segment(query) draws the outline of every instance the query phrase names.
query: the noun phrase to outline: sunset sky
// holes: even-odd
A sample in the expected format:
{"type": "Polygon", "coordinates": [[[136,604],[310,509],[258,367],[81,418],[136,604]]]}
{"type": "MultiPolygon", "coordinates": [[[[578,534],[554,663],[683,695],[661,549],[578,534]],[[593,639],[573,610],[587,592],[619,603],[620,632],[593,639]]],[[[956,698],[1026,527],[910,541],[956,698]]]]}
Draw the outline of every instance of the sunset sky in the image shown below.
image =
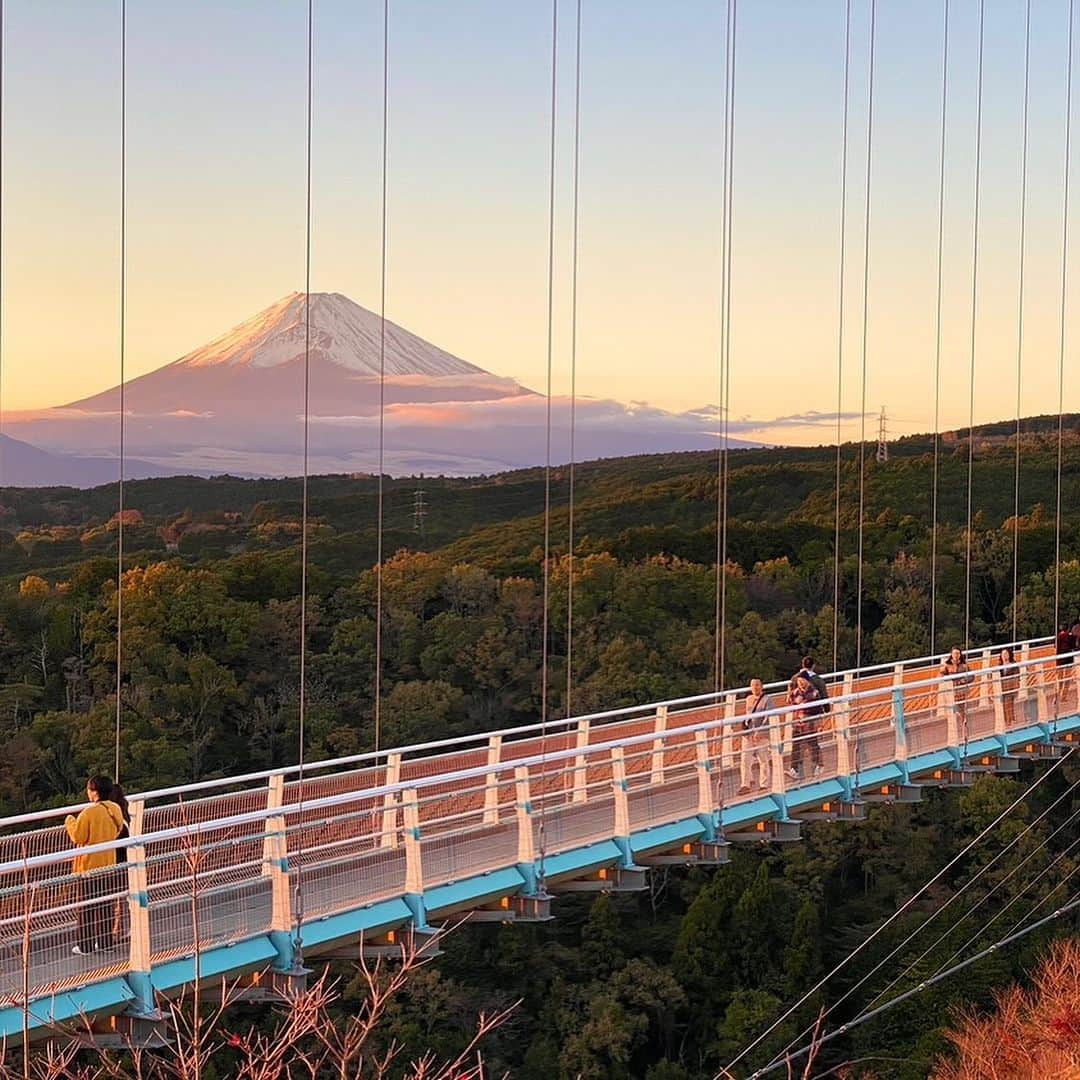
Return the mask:
{"type": "MultiPolygon", "coordinates": [[[[128,17],[128,375],[172,361],[304,284],[305,0],[131,0],[128,17]]],[[[388,316],[470,362],[542,390],[545,382],[550,5],[539,0],[391,0],[388,316]]],[[[717,401],[724,11],[721,0],[583,0],[578,392],[684,411],[717,401]]],[[[9,0],[5,7],[3,120],[3,408],[12,411],[64,403],[118,382],[119,212],[119,3],[102,0],[9,0]]],[[[731,413],[735,429],[791,442],[827,442],[833,420],[806,424],[805,414],[836,411],[837,302],[844,0],[742,0],[737,41],[731,413]]],[[[942,0],[879,0],[870,268],[867,406],[888,409],[896,433],[931,428],[942,0]]],[[[344,292],[368,308],[378,308],[382,4],[368,0],[315,0],[312,289],[344,292]]],[[[1011,417],[1015,408],[1024,3],[989,0],[987,22],[976,410],[979,420],[1011,417]]],[[[1023,410],[1056,412],[1067,0],[1034,3],[1023,410]]],[[[942,427],[967,421],[977,2],[954,0],[948,143],[942,427]]],[[[855,435],[859,403],[868,0],[854,0],[844,410],[855,435]]],[[[555,389],[568,389],[574,3],[560,4],[555,389]]],[[[1078,303],[1070,309],[1069,368],[1076,370],[1078,303]]],[[[1065,406],[1080,409],[1080,378],[1068,376],[1065,406]]]]}

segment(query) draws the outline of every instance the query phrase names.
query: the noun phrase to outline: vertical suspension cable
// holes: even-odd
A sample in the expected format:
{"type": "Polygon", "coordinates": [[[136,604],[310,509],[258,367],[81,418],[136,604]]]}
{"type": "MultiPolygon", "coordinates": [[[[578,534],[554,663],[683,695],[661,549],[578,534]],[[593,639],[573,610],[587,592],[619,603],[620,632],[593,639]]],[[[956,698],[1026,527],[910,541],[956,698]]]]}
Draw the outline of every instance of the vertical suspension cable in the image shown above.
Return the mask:
{"type": "Polygon", "coordinates": [[[566,680],[565,716],[572,716],[573,662],[573,631],[575,511],[577,333],[579,215],[581,58],[582,0],[576,0],[575,47],[574,131],[573,136],[571,291],[570,328],[571,332],[570,353],[570,395],[568,515],[567,614],[566,680]]]}
{"type": "Polygon", "coordinates": [[[302,456],[303,462],[301,524],[301,608],[300,613],[298,731],[298,857],[296,863],[294,965],[301,963],[303,945],[302,930],[304,919],[304,808],[307,630],[308,560],[308,505],[311,310],[312,160],[313,54],[313,0],[307,0],[305,166],[305,316],[304,339],[302,456]]]}
{"type": "Polygon", "coordinates": [[[841,487],[842,465],[842,415],[846,265],[848,144],[850,101],[851,20],[851,0],[846,0],[845,13],[843,96],[840,199],[837,337],[837,402],[836,427],[834,550],[832,669],[835,673],[839,668],[840,601],[841,583],[841,487]]]}
{"type": "Polygon", "coordinates": [[[847,174],[850,89],[851,0],[846,1],[845,16],[842,141],[841,158],[840,220],[837,343],[837,405],[836,428],[834,554],[832,670],[836,671],[839,666],[841,543],[842,408],[843,386],[844,318],[846,258],[847,174]]]}
{"type": "Polygon", "coordinates": [[[380,246],[379,399],[377,505],[376,598],[376,625],[374,691],[374,751],[378,753],[381,741],[382,637],[383,579],[385,423],[385,356],[386,334],[388,170],[389,0],[383,0],[383,74],[382,97],[380,246]]]}
{"type": "Polygon", "coordinates": [[[940,453],[940,400],[942,343],[945,187],[946,170],[950,0],[945,0],[944,6],[941,87],[936,271],[933,449],[932,472],[932,499],[929,636],[929,652],[934,655],[937,650],[937,584],[940,453]]]}
{"type": "Polygon", "coordinates": [[[1024,345],[1024,323],[1026,226],[1030,92],[1031,28],[1031,0],[1027,0],[1025,15],[1024,93],[1022,123],[1021,177],[1020,204],[1016,379],[1015,461],[1014,469],[1013,559],[1011,641],[1018,641],[1019,550],[1020,540],[1019,518],[1020,509],[1022,380],[1022,369],[1024,345]]]}
{"type": "Polygon", "coordinates": [[[1075,1],[1069,0],[1069,12],[1067,38],[1063,196],[1059,347],[1058,370],[1058,408],[1055,537],[1054,614],[1053,633],[1060,624],[1062,488],[1064,433],[1064,385],[1067,308],[1067,291],[1070,231],[1070,199],[1074,30],[1075,1]]]}
{"type": "Polygon", "coordinates": [[[876,45],[876,0],[871,0],[870,11],[867,136],[866,141],[866,181],[864,215],[862,294],[860,434],[857,593],[856,669],[861,669],[863,648],[863,616],[865,515],[867,362],[868,352],[870,245],[872,202],[872,169],[874,89],[876,45]]]}
{"type": "Polygon", "coordinates": [[[124,516],[126,390],[126,301],[127,269],[126,265],[127,173],[127,36],[127,0],[120,0],[121,29],[120,156],[120,227],[119,368],[120,372],[119,395],[119,448],[117,537],[118,541],[117,570],[117,615],[114,756],[113,776],[119,782],[122,715],[122,666],[124,516]]]}
{"type": "Polygon", "coordinates": [[[540,860],[539,879],[542,892],[546,849],[546,801],[543,790],[546,779],[546,759],[548,710],[549,616],[550,576],[552,397],[554,310],[555,187],[557,98],[558,12],[558,0],[552,0],[551,77],[548,225],[546,387],[546,425],[544,501],[544,532],[542,578],[541,706],[540,837],[540,860]]]}
{"type": "MultiPolygon", "coordinates": [[[[726,567],[728,556],[728,511],[730,476],[731,321],[734,164],[737,18],[738,14],[738,0],[731,0],[728,73],[727,157],[726,208],[724,214],[727,230],[725,248],[723,338],[723,369],[724,373],[722,443],[723,480],[722,485],[722,515],[720,673],[722,687],[726,681],[727,580],[726,567]]],[[[724,786],[721,779],[721,795],[724,786]]]]}
{"type": "Polygon", "coordinates": [[[728,371],[730,358],[729,337],[730,310],[732,150],[734,44],[737,15],[737,0],[726,0],[725,72],[721,218],[721,259],[720,328],[718,382],[719,412],[718,423],[716,541],[716,573],[714,667],[714,693],[718,696],[724,686],[726,673],[727,557],[727,517],[729,381],[728,371]]]}
{"type": "Polygon", "coordinates": [[[730,264],[728,257],[729,239],[729,202],[731,91],[733,0],[727,0],[725,22],[725,68],[721,207],[719,333],[718,354],[718,395],[716,481],[717,494],[716,519],[715,633],[714,646],[713,690],[718,699],[723,686],[726,642],[726,449],[725,419],[727,415],[726,390],[727,342],[727,281],[730,264]]]}
{"type": "Polygon", "coordinates": [[[979,0],[976,116],[975,171],[973,215],[969,390],[969,426],[967,476],[967,501],[965,582],[964,650],[970,649],[971,639],[970,632],[971,624],[973,529],[974,427],[975,391],[977,348],[977,323],[981,176],[985,22],[985,0],[979,0]]]}

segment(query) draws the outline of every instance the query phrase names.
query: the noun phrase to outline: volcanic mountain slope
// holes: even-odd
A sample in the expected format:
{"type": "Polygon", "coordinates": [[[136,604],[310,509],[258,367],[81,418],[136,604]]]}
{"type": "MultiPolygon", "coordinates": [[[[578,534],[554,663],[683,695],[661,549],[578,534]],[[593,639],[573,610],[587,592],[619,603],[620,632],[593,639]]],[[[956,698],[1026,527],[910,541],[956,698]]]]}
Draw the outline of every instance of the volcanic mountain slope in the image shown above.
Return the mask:
{"type": "MultiPolygon", "coordinates": [[[[379,463],[380,400],[383,404],[383,459],[385,472],[469,475],[543,463],[547,455],[547,399],[513,380],[490,373],[447,352],[366,309],[339,293],[312,293],[308,320],[307,295],[294,292],[190,354],[125,384],[126,453],[165,471],[249,475],[296,475],[302,468],[305,355],[309,353],[309,470],[314,473],[373,471],[379,463]]],[[[679,415],[642,405],[625,406],[613,400],[580,399],[577,404],[575,458],[582,459],[715,447],[716,421],[708,410],[679,415]]],[[[10,432],[50,451],[95,456],[116,449],[120,388],[114,388],[42,413],[9,417],[10,432]]],[[[552,402],[552,461],[569,459],[569,402],[552,402]]]]}

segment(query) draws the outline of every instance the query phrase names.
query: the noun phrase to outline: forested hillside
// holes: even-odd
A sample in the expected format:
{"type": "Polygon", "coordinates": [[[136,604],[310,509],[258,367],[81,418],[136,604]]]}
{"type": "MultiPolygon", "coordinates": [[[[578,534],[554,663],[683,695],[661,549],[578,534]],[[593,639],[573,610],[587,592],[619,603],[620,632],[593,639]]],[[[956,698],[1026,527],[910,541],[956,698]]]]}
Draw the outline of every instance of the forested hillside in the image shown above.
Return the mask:
{"type": "MultiPolygon", "coordinates": [[[[658,874],[648,896],[560,901],[548,927],[469,928],[454,936],[442,961],[422,971],[392,1011],[392,1035],[410,1047],[451,1049],[466,1038],[476,1010],[522,997],[523,1005],[489,1046],[490,1064],[522,1077],[707,1079],[786,1002],[810,986],[1015,798],[1020,781],[984,777],[970,792],[931,797],[923,807],[879,808],[863,827],[815,826],[799,846],[740,853],[726,869],[658,874]]],[[[300,481],[178,478],[127,483],[124,516],[122,773],[129,791],[276,765],[297,759],[300,481]]],[[[473,479],[411,478],[385,481],[382,741],[388,745],[534,721],[540,704],[544,474],[534,470],[473,479]]],[[[553,714],[566,708],[567,586],[574,574],[572,710],[584,712],[712,689],[718,465],[713,454],[681,454],[588,463],[575,468],[575,559],[567,558],[568,469],[552,475],[550,639],[553,714]]],[[[76,798],[88,774],[111,766],[115,715],[117,490],[0,490],[0,812],[18,813],[76,798]]],[[[807,651],[832,664],[836,451],[826,447],[733,452],[730,463],[727,682],[785,676],[807,651]]],[[[932,573],[938,588],[937,649],[962,638],[966,584],[967,442],[941,440],[937,567],[931,566],[932,445],[926,437],[896,443],[890,463],[865,463],[863,660],[928,653],[932,573]]],[[[376,479],[319,476],[310,481],[307,760],[368,750],[374,739],[376,479]]],[[[1020,636],[1052,632],[1057,471],[1056,431],[1032,424],[1023,444],[1020,519],[1013,519],[1014,445],[995,429],[983,429],[976,445],[971,569],[973,645],[1020,636]],[[1012,599],[1014,524],[1018,528],[1020,596],[1012,599]]],[[[923,1077],[947,1044],[940,1033],[950,1001],[986,1002],[990,987],[1027,970],[1036,941],[996,957],[830,1047],[823,1061],[877,1057],[863,1067],[879,1077],[923,1077]]],[[[1056,838],[1010,881],[1001,881],[1061,823],[1051,815],[1011,850],[951,917],[1001,882],[990,903],[914,971],[930,972],[1010,898],[1017,919],[1077,865],[1070,854],[1028,894],[1021,888],[1073,839],[1056,838]]],[[[857,607],[859,473],[857,448],[844,447],[840,469],[841,551],[839,667],[854,663],[857,607]]],[[[1080,613],[1080,443],[1070,425],[1065,442],[1061,580],[1063,615],[1080,613]]],[[[965,863],[826,993],[833,1001],[973,872],[965,863]]],[[[976,859],[985,863],[1080,776],[1067,763],[976,859]]],[[[883,985],[879,977],[840,1010],[851,1016],[883,985]]]]}

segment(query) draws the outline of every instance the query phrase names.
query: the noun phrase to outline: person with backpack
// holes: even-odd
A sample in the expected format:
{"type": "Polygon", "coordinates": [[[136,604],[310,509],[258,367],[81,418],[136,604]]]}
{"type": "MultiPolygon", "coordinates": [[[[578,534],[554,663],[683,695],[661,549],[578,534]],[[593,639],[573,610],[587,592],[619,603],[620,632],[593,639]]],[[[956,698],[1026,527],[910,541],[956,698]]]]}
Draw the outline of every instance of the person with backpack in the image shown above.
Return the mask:
{"type": "MultiPolygon", "coordinates": [[[[107,851],[77,854],[73,863],[76,885],[77,905],[76,909],[77,941],[71,952],[75,955],[85,955],[99,949],[112,948],[112,906],[107,898],[115,876],[106,871],[116,865],[116,851],[107,851]]],[[[64,827],[77,849],[116,840],[125,823],[120,807],[110,800],[112,782],[104,776],[91,776],[87,783],[86,792],[89,804],[78,816],[68,815],[64,827]]]]}
{"type": "Polygon", "coordinates": [[[758,765],[758,785],[760,790],[768,790],[770,781],[769,748],[769,719],[766,714],[772,707],[771,700],[765,692],[762,680],[754,677],[750,682],[750,692],[746,700],[744,717],[742,723],[742,742],[740,764],[741,785],[738,794],[750,793],[754,763],[758,765]]]}

